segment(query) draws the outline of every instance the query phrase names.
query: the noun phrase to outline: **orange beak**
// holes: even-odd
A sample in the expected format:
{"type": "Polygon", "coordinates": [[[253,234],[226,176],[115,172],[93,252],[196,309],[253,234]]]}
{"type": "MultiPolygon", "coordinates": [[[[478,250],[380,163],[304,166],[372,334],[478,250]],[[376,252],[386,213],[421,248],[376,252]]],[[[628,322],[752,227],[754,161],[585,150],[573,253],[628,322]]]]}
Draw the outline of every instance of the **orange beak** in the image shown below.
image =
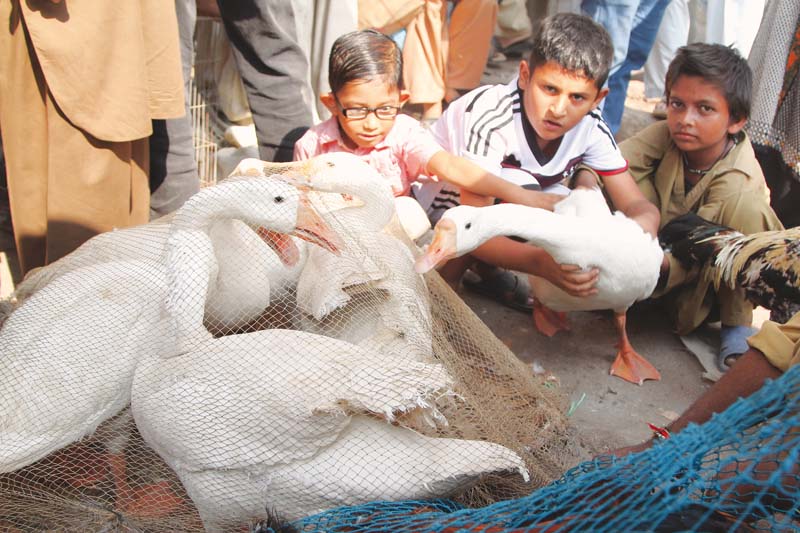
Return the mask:
{"type": "Polygon", "coordinates": [[[457,255],[456,238],[456,230],[454,222],[448,219],[442,219],[436,225],[434,229],[434,236],[430,244],[425,251],[415,262],[415,271],[421,274],[426,273],[440,264],[456,256],[457,255]]]}
{"type": "Polygon", "coordinates": [[[343,245],[341,238],[328,226],[319,214],[311,205],[307,197],[303,194],[298,210],[296,228],[291,234],[299,238],[317,245],[333,253],[338,254],[343,245]]]}

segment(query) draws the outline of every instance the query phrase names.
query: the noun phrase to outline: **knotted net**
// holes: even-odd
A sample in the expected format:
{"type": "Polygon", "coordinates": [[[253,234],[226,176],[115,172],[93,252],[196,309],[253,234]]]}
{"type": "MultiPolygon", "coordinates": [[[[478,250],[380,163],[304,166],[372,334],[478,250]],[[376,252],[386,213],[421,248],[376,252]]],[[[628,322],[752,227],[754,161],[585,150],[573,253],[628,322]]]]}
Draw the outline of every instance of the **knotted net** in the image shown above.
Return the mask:
{"type": "MultiPolygon", "coordinates": [[[[755,394],[739,401],[701,426],[692,425],[646,451],[623,458],[603,457],[578,465],[557,481],[522,498],[503,501],[481,508],[466,508],[453,500],[390,502],[378,502],[332,510],[291,524],[295,531],[337,533],[425,532],[544,533],[583,531],[600,532],[744,532],[759,531],[782,532],[799,531],[800,518],[800,366],[795,366],[777,380],[768,382],[755,394]]],[[[282,529],[265,525],[257,529],[261,533],[282,529]]]]}
{"type": "Polygon", "coordinates": [[[173,215],[139,227],[100,234],[63,259],[30,275],[4,305],[0,335],[0,529],[14,531],[66,530],[71,531],[241,531],[273,510],[296,520],[335,507],[379,500],[450,498],[469,507],[526,494],[560,475],[571,451],[559,392],[545,386],[504,346],[434,272],[422,277],[412,270],[416,247],[401,230],[388,184],[365,164],[345,154],[330,154],[307,162],[281,165],[245,160],[227,180],[202,190],[173,215]]]}

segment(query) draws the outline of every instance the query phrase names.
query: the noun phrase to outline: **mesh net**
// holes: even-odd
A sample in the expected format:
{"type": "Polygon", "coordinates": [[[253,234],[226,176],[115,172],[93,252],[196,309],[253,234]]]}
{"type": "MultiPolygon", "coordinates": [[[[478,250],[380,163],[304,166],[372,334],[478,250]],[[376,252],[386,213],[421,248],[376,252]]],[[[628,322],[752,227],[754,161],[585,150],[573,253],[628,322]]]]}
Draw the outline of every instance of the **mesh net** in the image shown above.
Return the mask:
{"type": "Polygon", "coordinates": [[[784,161],[795,181],[800,180],[800,126],[795,119],[800,102],[800,79],[798,75],[800,46],[800,6],[795,1],[771,1],[765,9],[764,18],[750,54],[749,63],[754,72],[754,93],[752,113],[747,125],[747,131],[754,144],[774,149],[784,161]]]}
{"type": "MultiPolygon", "coordinates": [[[[741,400],[702,426],[693,425],[646,451],[619,459],[605,457],[581,464],[567,472],[561,479],[523,498],[499,502],[483,508],[470,509],[450,500],[428,501],[378,502],[333,510],[290,524],[302,532],[515,532],[590,531],[594,532],[673,531],[709,532],[746,531],[796,532],[800,526],[800,473],[797,468],[800,444],[800,366],[795,366],[779,379],[767,382],[761,390],[746,400],[741,400]]],[[[260,532],[279,531],[280,527],[261,527],[260,532]]]]}
{"type": "Polygon", "coordinates": [[[540,381],[490,331],[434,272],[422,277],[412,271],[416,248],[400,229],[387,183],[361,161],[336,154],[301,163],[280,165],[245,161],[231,177],[196,194],[177,213],[146,225],[99,235],[62,260],[30,274],[3,306],[0,334],[0,530],[111,531],[239,530],[264,518],[272,507],[291,520],[329,509],[377,500],[448,498],[470,507],[524,495],[558,477],[572,457],[560,393],[540,381]]]}

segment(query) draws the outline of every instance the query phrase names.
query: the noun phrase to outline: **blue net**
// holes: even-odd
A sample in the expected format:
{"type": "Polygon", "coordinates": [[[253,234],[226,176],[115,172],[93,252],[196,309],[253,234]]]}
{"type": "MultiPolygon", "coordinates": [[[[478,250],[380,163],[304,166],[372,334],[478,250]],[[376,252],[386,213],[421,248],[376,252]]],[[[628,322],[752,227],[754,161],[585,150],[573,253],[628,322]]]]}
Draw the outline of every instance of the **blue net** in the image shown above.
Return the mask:
{"type": "MultiPolygon", "coordinates": [[[[285,531],[320,532],[465,532],[506,533],[572,531],[615,532],[658,531],[800,531],[800,467],[797,462],[800,451],[800,366],[796,366],[775,381],[769,381],[755,394],[739,401],[703,425],[692,425],[646,451],[623,458],[603,457],[577,465],[558,480],[528,496],[479,508],[468,508],[448,500],[423,501],[379,502],[331,510],[287,525],[285,531]]],[[[280,531],[280,527],[260,529],[280,531]]]]}

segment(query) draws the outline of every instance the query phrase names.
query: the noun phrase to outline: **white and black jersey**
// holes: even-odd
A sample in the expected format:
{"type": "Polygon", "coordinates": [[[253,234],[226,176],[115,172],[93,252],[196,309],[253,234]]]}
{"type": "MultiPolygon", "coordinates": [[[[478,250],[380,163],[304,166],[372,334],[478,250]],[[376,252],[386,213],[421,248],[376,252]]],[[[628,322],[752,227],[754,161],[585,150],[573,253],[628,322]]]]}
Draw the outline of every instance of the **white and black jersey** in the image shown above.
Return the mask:
{"type": "MultiPolygon", "coordinates": [[[[549,189],[561,184],[573,174],[578,164],[582,163],[603,175],[617,174],[627,169],[627,163],[618,148],[611,131],[598,112],[592,111],[573,128],[565,133],[555,154],[548,159],[540,150],[533,127],[525,116],[521,93],[516,78],[508,84],[479,87],[451,103],[440,119],[431,128],[437,141],[445,150],[473,161],[487,171],[526,188],[549,189]]],[[[459,204],[458,189],[442,182],[429,182],[415,190],[415,195],[434,221],[447,209],[459,204]]]]}

